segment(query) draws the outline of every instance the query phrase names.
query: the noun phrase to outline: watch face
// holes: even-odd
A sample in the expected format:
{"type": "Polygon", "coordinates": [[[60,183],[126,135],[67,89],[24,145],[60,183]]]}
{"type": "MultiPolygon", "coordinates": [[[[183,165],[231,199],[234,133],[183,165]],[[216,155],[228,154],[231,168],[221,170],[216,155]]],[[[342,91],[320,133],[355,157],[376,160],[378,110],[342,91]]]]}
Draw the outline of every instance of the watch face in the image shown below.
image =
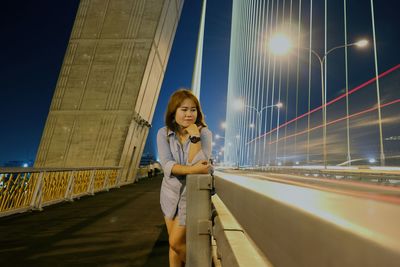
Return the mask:
{"type": "Polygon", "coordinates": [[[189,138],[192,143],[196,143],[200,141],[200,137],[194,136],[190,136],[189,138]]]}

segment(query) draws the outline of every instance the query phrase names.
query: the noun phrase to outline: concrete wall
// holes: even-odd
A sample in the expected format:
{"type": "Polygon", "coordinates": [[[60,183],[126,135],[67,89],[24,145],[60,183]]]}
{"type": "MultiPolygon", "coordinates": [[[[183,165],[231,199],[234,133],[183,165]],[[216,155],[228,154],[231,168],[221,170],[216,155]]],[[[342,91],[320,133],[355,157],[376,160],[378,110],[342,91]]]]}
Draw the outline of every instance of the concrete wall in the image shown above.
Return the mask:
{"type": "Polygon", "coordinates": [[[143,151],[167,64],[170,51],[184,0],[81,0],[80,4],[45,126],[35,163],[37,167],[123,166],[127,181],[133,177],[143,151]]]}

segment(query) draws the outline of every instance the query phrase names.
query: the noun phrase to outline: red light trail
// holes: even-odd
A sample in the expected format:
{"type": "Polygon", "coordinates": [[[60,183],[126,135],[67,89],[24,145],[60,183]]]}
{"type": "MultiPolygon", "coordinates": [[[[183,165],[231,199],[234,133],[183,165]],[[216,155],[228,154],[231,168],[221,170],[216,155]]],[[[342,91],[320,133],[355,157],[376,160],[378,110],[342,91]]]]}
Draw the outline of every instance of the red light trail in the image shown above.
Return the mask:
{"type": "MultiPolygon", "coordinates": [[[[326,126],[345,120],[348,118],[350,118],[358,116],[375,110],[379,108],[376,106],[350,115],[331,121],[326,124],[326,126]]],[[[302,131],[298,133],[293,134],[268,143],[271,144],[272,144],[280,141],[289,138],[306,133],[317,129],[323,127],[323,125],[322,124],[315,127],[311,128],[307,130],[302,131]]],[[[392,101],[381,105],[381,108],[394,104],[399,103],[400,101],[400,99],[397,99],[392,101]]]]}
{"type": "MultiPolygon", "coordinates": [[[[361,89],[371,84],[377,80],[383,77],[400,68],[400,63],[384,72],[379,75],[367,81],[352,89],[347,92],[326,103],[325,106],[328,106],[351,94],[352,94],[361,89]]],[[[253,139],[246,143],[247,145],[263,137],[276,131],[281,128],[290,124],[298,120],[319,110],[323,108],[323,105],[315,108],[314,109],[288,121],[269,131],[253,139]]],[[[335,122],[346,119],[348,117],[344,117],[326,124],[329,125],[335,122]]],[[[315,127],[305,131],[305,132],[313,130],[322,127],[321,125],[315,127]]],[[[349,118],[353,116],[360,115],[360,112],[348,116],[349,118]]],[[[381,104],[381,107],[387,106],[388,103],[384,104],[381,104]]],[[[304,133],[304,131],[297,134],[291,135],[292,136],[304,133]]],[[[389,103],[394,104],[393,101],[389,103]]],[[[366,109],[365,112],[369,112],[366,109]]],[[[378,108],[373,108],[376,109],[378,108]]]]}

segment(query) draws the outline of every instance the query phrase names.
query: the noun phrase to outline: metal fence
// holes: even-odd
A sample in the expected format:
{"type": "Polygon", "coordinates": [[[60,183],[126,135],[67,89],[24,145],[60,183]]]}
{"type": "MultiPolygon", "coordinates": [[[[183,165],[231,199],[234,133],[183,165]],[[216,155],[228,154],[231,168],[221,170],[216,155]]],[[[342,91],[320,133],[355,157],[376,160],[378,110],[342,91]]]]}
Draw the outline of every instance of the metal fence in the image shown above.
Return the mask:
{"type": "Polygon", "coordinates": [[[51,169],[47,168],[43,169],[31,168],[8,168],[0,169],[0,217],[23,212],[30,210],[42,209],[42,207],[64,201],[70,201],[85,195],[92,195],[97,192],[101,191],[105,191],[119,186],[120,168],[116,167],[101,167],[102,168],[66,169],[51,169]]]}

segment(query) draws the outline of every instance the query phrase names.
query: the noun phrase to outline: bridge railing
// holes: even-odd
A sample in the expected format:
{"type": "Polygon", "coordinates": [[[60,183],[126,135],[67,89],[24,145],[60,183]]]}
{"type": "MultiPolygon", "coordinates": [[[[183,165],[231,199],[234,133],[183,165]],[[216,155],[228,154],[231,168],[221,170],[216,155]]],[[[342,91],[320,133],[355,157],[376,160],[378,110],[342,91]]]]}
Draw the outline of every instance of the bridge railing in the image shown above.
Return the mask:
{"type": "Polygon", "coordinates": [[[400,233],[398,226],[400,207],[392,203],[319,190],[247,177],[239,174],[215,172],[215,183],[217,195],[238,223],[237,229],[242,229],[255,245],[256,250],[275,266],[398,266],[400,259],[400,233]]]}
{"type": "Polygon", "coordinates": [[[97,192],[107,190],[119,186],[120,168],[116,167],[94,167],[92,168],[82,168],[78,169],[74,168],[67,169],[41,168],[0,168],[0,217],[23,212],[30,210],[41,209],[46,206],[64,201],[70,201],[85,195],[92,195],[97,192]]]}
{"type": "Polygon", "coordinates": [[[193,175],[187,177],[187,267],[211,267],[211,256],[214,266],[230,267],[243,266],[390,266],[397,266],[400,259],[400,233],[398,226],[400,207],[392,203],[319,190],[247,177],[240,174],[216,172],[213,178],[208,175],[193,175]],[[211,190],[214,183],[216,194],[211,196],[211,190]]]}
{"type": "Polygon", "coordinates": [[[225,266],[232,267],[247,266],[268,267],[272,266],[265,257],[258,250],[254,244],[217,195],[211,196],[211,192],[214,188],[214,178],[210,175],[188,175],[186,180],[187,200],[187,215],[186,220],[187,230],[186,239],[187,247],[186,266],[191,267],[198,267],[225,266]]]}

